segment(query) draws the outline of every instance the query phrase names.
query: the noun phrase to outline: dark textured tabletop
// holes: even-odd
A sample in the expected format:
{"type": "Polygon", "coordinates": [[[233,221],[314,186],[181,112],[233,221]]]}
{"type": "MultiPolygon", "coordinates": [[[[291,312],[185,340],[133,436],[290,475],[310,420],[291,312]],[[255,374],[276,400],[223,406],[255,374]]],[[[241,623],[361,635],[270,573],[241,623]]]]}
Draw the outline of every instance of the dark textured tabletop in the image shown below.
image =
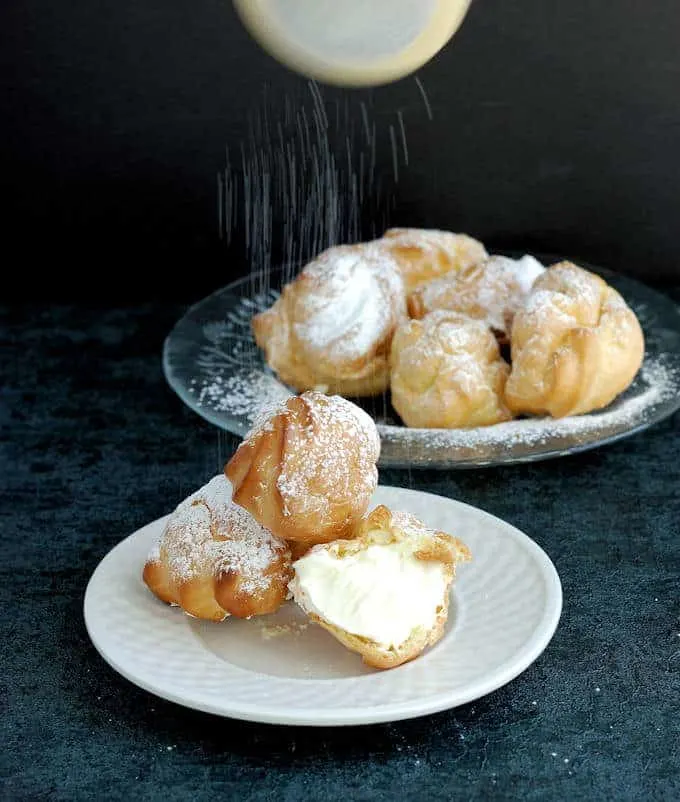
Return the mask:
{"type": "Polygon", "coordinates": [[[537,541],[554,561],[563,583],[564,609],[555,637],[535,663],[509,684],[469,705],[420,719],[359,728],[313,729],[257,725],[210,716],[156,698],[116,674],[90,645],[82,617],[83,594],[91,573],[113,545],[144,524],[160,516],[222,468],[236,442],[189,411],[165,384],[160,359],[163,338],[185,308],[161,303],[121,308],[30,305],[2,309],[1,446],[2,504],[1,573],[3,669],[0,677],[2,702],[1,795],[7,800],[212,800],[439,799],[672,800],[680,797],[680,415],[616,444],[571,457],[528,465],[472,471],[381,472],[382,483],[411,486],[469,502],[513,523],[537,541]]]}

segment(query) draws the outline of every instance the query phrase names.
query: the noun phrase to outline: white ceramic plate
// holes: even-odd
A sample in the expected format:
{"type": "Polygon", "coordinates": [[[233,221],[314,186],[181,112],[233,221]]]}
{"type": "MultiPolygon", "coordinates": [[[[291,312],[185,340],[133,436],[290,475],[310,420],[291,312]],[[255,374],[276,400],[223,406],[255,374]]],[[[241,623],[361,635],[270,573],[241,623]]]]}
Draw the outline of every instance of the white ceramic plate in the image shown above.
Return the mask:
{"type": "Polygon", "coordinates": [[[85,593],[84,614],[88,632],[99,653],[118,672],[141,688],[184,706],[224,716],[266,723],[319,726],[365,724],[411,718],[464,704],[500,688],[521,673],[542,653],[553,635],[561,613],[562,597],[560,581],[552,562],[534,541],[507,523],[469,505],[419,491],[380,486],[373,501],[410,512],[429,525],[458,535],[472,549],[473,562],[459,566],[446,633],[440,642],[411,663],[382,673],[368,668],[319,626],[309,623],[291,602],[274,615],[246,620],[229,619],[219,624],[195,620],[155,599],[140,579],[148,548],[161,531],[166,518],[150,523],[114,547],[95,569],[85,593]]]}

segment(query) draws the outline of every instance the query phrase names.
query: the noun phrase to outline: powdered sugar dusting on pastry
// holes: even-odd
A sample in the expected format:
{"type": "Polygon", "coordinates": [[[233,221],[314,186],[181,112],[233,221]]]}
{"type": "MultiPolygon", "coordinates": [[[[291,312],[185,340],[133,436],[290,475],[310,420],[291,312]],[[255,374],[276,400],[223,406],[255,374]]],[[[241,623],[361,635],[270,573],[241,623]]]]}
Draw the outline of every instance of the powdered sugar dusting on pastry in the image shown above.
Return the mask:
{"type": "Polygon", "coordinates": [[[590,411],[606,406],[627,388],[641,367],[644,354],[644,336],[633,311],[619,300],[618,294],[600,277],[568,262],[552,265],[537,281],[524,307],[517,313],[512,330],[512,371],[506,386],[506,400],[513,411],[537,414],[548,413],[557,418],[590,411]]]}
{"type": "Polygon", "coordinates": [[[608,286],[598,277],[567,262],[551,266],[542,280],[537,282],[528,297],[522,310],[522,319],[536,329],[536,335],[541,340],[548,332],[544,329],[551,323],[566,327],[577,325],[595,325],[599,319],[601,298],[608,286]]]}
{"type": "Polygon", "coordinates": [[[427,315],[420,321],[411,321],[396,331],[392,347],[392,403],[402,419],[408,426],[441,427],[452,427],[491,424],[508,419],[510,415],[503,402],[502,394],[508,367],[500,355],[497,343],[489,328],[481,321],[472,319],[456,312],[438,310],[427,315]]]}
{"type": "Polygon", "coordinates": [[[494,256],[468,270],[454,271],[421,286],[417,291],[425,311],[440,309],[449,309],[467,314],[472,317],[483,320],[488,326],[499,332],[507,333],[514,315],[523,304],[534,282],[546,269],[529,254],[517,260],[502,256],[494,256]]]}
{"type": "Polygon", "coordinates": [[[272,429],[273,421],[278,415],[286,412],[287,406],[287,399],[281,399],[264,405],[253,414],[251,427],[244,439],[252,437],[263,431],[269,431],[272,429]]]}
{"type": "Polygon", "coordinates": [[[328,351],[328,358],[353,359],[370,353],[390,334],[405,304],[403,285],[395,261],[388,255],[366,245],[362,246],[338,246],[323,253],[303,269],[302,280],[309,280],[309,291],[299,297],[293,327],[297,337],[308,351],[328,351]]]}
{"type": "Polygon", "coordinates": [[[422,551],[431,559],[436,555],[438,559],[453,563],[471,559],[471,553],[467,546],[457,538],[450,534],[435,530],[425,524],[413,515],[403,511],[395,511],[390,513],[392,529],[412,541],[414,550],[418,552],[422,559],[422,551]],[[445,550],[433,548],[433,544],[436,540],[440,545],[446,543],[445,550]]]}
{"type": "Polygon", "coordinates": [[[295,431],[287,438],[287,446],[277,484],[284,504],[284,512],[294,508],[297,512],[317,511],[327,515],[331,509],[335,498],[345,501],[354,492],[357,496],[370,495],[378,482],[376,464],[380,450],[380,440],[374,421],[356,405],[338,396],[325,396],[319,393],[309,392],[301,396],[306,400],[311,418],[311,425],[305,428],[294,422],[295,431]]]}
{"type": "Polygon", "coordinates": [[[453,260],[451,267],[455,269],[459,269],[473,265],[485,259],[488,255],[482,243],[466,235],[438,229],[393,228],[385,231],[384,238],[390,246],[416,250],[435,259],[443,252],[448,254],[453,260]]]}
{"type": "Polygon", "coordinates": [[[530,255],[526,255],[517,261],[500,255],[492,257],[482,267],[482,277],[479,284],[477,297],[479,304],[486,312],[485,320],[491,328],[499,332],[508,333],[513,318],[516,312],[524,303],[535,281],[546,269],[530,255]]]}
{"type": "Polygon", "coordinates": [[[269,584],[269,579],[266,573],[280,556],[280,552],[284,547],[282,543],[277,543],[270,536],[253,539],[233,539],[216,543],[214,569],[216,576],[227,573],[236,572],[240,578],[240,588],[243,593],[254,593],[266,589],[269,584]]]}
{"type": "Polygon", "coordinates": [[[407,536],[417,539],[430,538],[436,536],[436,531],[427,526],[412,514],[402,511],[394,511],[390,514],[393,527],[407,536]]]}
{"type": "Polygon", "coordinates": [[[161,558],[161,538],[157,538],[148,553],[147,558],[147,562],[152,563],[158,563],[161,558]]]}
{"type": "Polygon", "coordinates": [[[560,304],[560,300],[555,298],[556,294],[553,290],[540,288],[536,288],[529,296],[523,308],[523,312],[525,316],[534,316],[539,317],[543,315],[554,306],[556,313],[566,318],[575,320],[574,311],[571,303],[566,299],[560,304]]]}
{"type": "Polygon", "coordinates": [[[465,452],[473,453],[477,449],[508,449],[521,446],[533,446],[551,442],[557,443],[560,438],[568,439],[570,446],[595,434],[602,434],[635,424],[644,424],[644,413],[677,394],[680,377],[679,372],[657,360],[645,362],[639,378],[646,387],[636,395],[618,400],[609,408],[599,412],[556,419],[546,417],[524,418],[488,426],[465,429],[425,429],[378,425],[379,433],[393,443],[410,444],[435,452],[441,449],[448,451],[455,450],[463,456],[465,452]]]}
{"type": "Polygon", "coordinates": [[[482,243],[464,234],[432,229],[410,229],[389,229],[380,240],[376,240],[375,244],[395,257],[408,288],[412,289],[436,278],[454,271],[466,270],[488,258],[487,252],[482,243]]]}
{"type": "Polygon", "coordinates": [[[171,578],[178,583],[188,581],[196,576],[208,573],[218,576],[222,573],[234,571],[240,574],[242,591],[254,593],[266,589],[270,581],[265,573],[285,548],[284,544],[263,527],[245,510],[231,501],[231,487],[225,476],[220,474],[179,504],[169,520],[160,542],[159,556],[166,555],[171,578]]]}

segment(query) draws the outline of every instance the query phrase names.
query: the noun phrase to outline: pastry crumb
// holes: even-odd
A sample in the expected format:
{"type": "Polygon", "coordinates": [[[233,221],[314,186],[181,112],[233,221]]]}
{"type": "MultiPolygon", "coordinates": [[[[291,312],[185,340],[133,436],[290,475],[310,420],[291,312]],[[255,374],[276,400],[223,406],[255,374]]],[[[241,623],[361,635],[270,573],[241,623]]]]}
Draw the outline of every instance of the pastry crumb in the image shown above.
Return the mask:
{"type": "Polygon", "coordinates": [[[306,630],[308,623],[302,621],[301,623],[297,623],[281,625],[266,625],[262,626],[261,631],[262,637],[267,640],[289,634],[297,635],[306,630]]]}

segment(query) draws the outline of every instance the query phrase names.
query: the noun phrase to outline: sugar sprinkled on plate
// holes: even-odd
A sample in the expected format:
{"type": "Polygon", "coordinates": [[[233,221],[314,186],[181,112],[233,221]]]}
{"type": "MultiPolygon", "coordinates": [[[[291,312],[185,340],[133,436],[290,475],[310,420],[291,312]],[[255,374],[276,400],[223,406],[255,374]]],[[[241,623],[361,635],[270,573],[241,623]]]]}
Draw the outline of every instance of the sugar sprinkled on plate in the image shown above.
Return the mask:
{"type": "Polygon", "coordinates": [[[467,429],[418,429],[379,424],[378,429],[382,436],[387,436],[392,440],[417,442],[425,447],[439,448],[444,447],[472,449],[484,446],[503,446],[540,444],[566,437],[571,439],[588,436],[607,429],[634,424],[639,419],[641,423],[645,410],[667,399],[677,391],[677,372],[665,366],[661,360],[645,362],[639,377],[646,386],[639,394],[617,400],[604,411],[559,419],[545,418],[525,418],[483,427],[467,429]]]}
{"type": "MultiPolygon", "coordinates": [[[[469,449],[522,445],[537,446],[566,438],[576,441],[613,430],[645,423],[645,412],[676,394],[680,380],[677,369],[666,364],[661,356],[646,359],[636,382],[638,388],[635,394],[626,393],[603,411],[560,419],[544,418],[525,418],[489,426],[466,429],[421,429],[399,426],[377,421],[378,430],[382,438],[405,444],[421,445],[426,449],[452,448],[469,449]]],[[[293,395],[292,391],[263,369],[259,368],[227,376],[218,375],[205,378],[202,383],[196,382],[199,404],[222,413],[244,418],[251,427],[293,395]]]]}

